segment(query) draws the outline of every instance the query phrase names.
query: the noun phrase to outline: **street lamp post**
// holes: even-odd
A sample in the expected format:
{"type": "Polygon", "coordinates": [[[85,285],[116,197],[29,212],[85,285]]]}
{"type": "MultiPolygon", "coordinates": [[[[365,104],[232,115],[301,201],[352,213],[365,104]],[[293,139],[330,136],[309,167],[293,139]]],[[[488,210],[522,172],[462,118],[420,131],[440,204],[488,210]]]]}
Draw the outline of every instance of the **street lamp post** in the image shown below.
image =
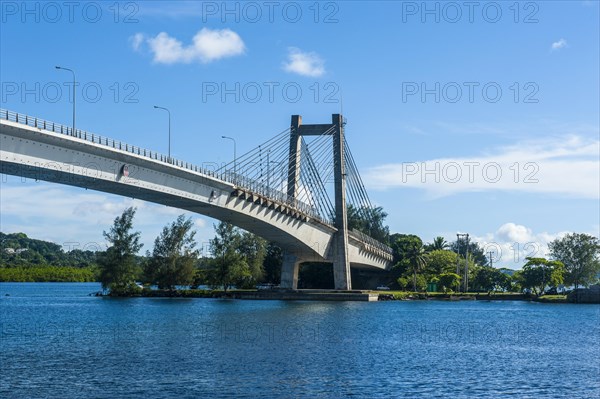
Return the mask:
{"type": "Polygon", "coordinates": [[[236,141],[234,138],[227,136],[221,136],[222,139],[227,139],[232,141],[233,142],[234,154],[234,161],[233,159],[234,165],[234,175],[237,175],[237,156],[236,145],[236,141]]]}
{"type": "Polygon", "coordinates": [[[459,261],[460,251],[460,238],[461,234],[459,233],[457,233],[457,244],[456,248],[457,256],[456,270],[456,274],[460,276],[460,265],[459,261]]]}
{"type": "Polygon", "coordinates": [[[170,162],[171,156],[171,115],[169,109],[162,107],[154,105],[154,109],[159,109],[167,111],[168,115],[168,162],[170,162]]]}
{"type": "Polygon", "coordinates": [[[493,252],[491,251],[488,252],[489,257],[490,267],[493,267],[493,257],[492,259],[493,252]]]}
{"type": "Polygon", "coordinates": [[[269,149],[267,152],[267,195],[270,195],[269,190],[270,192],[270,154],[271,150],[269,149]]]}
{"type": "Polygon", "coordinates": [[[464,284],[464,292],[467,293],[468,289],[469,280],[468,277],[469,268],[468,264],[469,250],[469,235],[467,232],[466,237],[466,248],[465,263],[464,284]]]}
{"type": "MultiPolygon", "coordinates": [[[[460,239],[464,237],[466,242],[465,259],[465,266],[463,276],[463,289],[466,294],[468,287],[468,266],[469,244],[469,234],[467,233],[465,234],[457,233],[457,252],[460,256],[460,239]]],[[[457,256],[457,274],[459,274],[459,260],[457,256]]]]}
{"type": "Polygon", "coordinates": [[[76,79],[74,71],[72,69],[66,68],[59,66],[55,66],[55,68],[61,70],[65,70],[71,72],[73,76],[73,119],[72,136],[75,136],[76,120],[76,79]]]}
{"type": "Polygon", "coordinates": [[[271,190],[270,187],[271,174],[271,170],[270,165],[273,164],[277,164],[277,162],[275,161],[271,161],[270,158],[270,154],[271,150],[269,149],[267,153],[267,191],[269,195],[271,190]]]}

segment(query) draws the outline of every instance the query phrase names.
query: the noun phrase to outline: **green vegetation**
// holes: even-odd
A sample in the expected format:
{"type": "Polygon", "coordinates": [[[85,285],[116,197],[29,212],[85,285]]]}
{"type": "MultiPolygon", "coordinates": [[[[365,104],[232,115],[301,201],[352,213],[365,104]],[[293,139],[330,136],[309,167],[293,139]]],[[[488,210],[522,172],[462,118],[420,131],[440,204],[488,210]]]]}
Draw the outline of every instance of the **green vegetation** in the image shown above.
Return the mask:
{"type": "Polygon", "coordinates": [[[0,232],[0,282],[82,282],[97,281],[97,253],[89,250],[74,249],[68,252],[64,251],[60,245],[45,241],[30,238],[24,233],[5,234],[0,232]]]}
{"type": "Polygon", "coordinates": [[[483,266],[478,269],[472,282],[472,286],[481,291],[510,291],[512,287],[511,281],[511,277],[500,270],[492,267],[483,266]]]}
{"type": "Polygon", "coordinates": [[[19,233],[7,234],[0,232],[0,267],[21,267],[44,266],[69,267],[82,268],[95,266],[97,261],[97,253],[93,251],[89,250],[74,249],[66,253],[61,246],[50,242],[29,238],[25,233],[19,233]]]}
{"type": "Polygon", "coordinates": [[[458,290],[460,283],[460,276],[455,273],[442,273],[439,277],[438,283],[441,290],[445,292],[450,291],[454,291],[458,290]]]}
{"type": "Polygon", "coordinates": [[[412,293],[411,292],[401,291],[393,291],[389,292],[386,292],[384,293],[392,295],[395,300],[402,300],[409,299],[412,295],[412,293]]]}
{"type": "Polygon", "coordinates": [[[115,218],[114,223],[109,232],[104,231],[103,235],[111,245],[99,258],[100,275],[100,279],[103,289],[109,289],[111,294],[120,295],[125,295],[136,290],[135,282],[141,271],[139,264],[136,260],[135,255],[141,248],[139,232],[130,233],[133,227],[133,218],[137,209],[130,207],[125,210],[121,216],[115,218]]]}
{"type": "Polygon", "coordinates": [[[198,251],[194,249],[196,243],[194,239],[195,233],[192,229],[193,224],[190,218],[186,220],[184,216],[180,215],[177,219],[168,226],[164,227],[160,235],[155,239],[153,252],[146,255],[149,257],[145,270],[145,282],[157,285],[159,289],[166,289],[173,290],[177,286],[190,286],[194,282],[195,272],[195,266],[198,260],[198,251]]]}
{"type": "Polygon", "coordinates": [[[450,246],[443,237],[439,236],[434,238],[433,242],[430,244],[425,245],[425,250],[429,252],[432,251],[442,251],[450,248],[450,246]]]}
{"type": "Polygon", "coordinates": [[[351,204],[348,204],[347,210],[348,228],[351,230],[355,229],[381,242],[386,243],[388,242],[389,234],[389,228],[384,223],[387,214],[382,207],[368,208],[363,207],[358,208],[351,204]]]}
{"type": "Polygon", "coordinates": [[[600,244],[598,238],[585,234],[572,233],[553,241],[549,245],[550,253],[553,258],[559,261],[564,265],[565,273],[565,284],[572,285],[577,289],[581,285],[589,285],[598,279],[598,274],[600,271],[600,262],[599,258],[600,250],[600,244]]]}
{"type": "Polygon", "coordinates": [[[515,279],[519,281],[521,287],[532,291],[538,297],[544,294],[546,287],[550,286],[552,288],[556,289],[559,285],[563,283],[564,266],[561,262],[548,260],[544,258],[535,258],[530,257],[526,258],[528,262],[524,265],[523,270],[517,273],[515,279]]]}
{"type": "Polygon", "coordinates": [[[203,278],[198,281],[208,284],[212,289],[221,288],[225,291],[234,286],[238,288],[252,288],[263,279],[265,273],[263,266],[266,254],[266,242],[252,234],[247,232],[242,232],[229,223],[221,222],[215,227],[216,235],[210,242],[210,248],[213,258],[206,261],[202,273],[203,278]]]}
{"type": "MultiPolygon", "coordinates": [[[[406,291],[425,292],[427,288],[443,293],[454,293],[462,289],[464,264],[468,262],[468,289],[478,293],[488,293],[494,296],[504,293],[521,293],[548,301],[552,300],[546,293],[557,293],[559,285],[572,285],[576,287],[580,284],[589,285],[597,281],[600,268],[599,257],[600,247],[596,238],[583,234],[569,234],[550,243],[552,259],[538,258],[527,258],[527,262],[520,271],[503,268],[493,268],[489,266],[483,250],[477,242],[468,242],[469,258],[465,261],[464,255],[467,245],[465,239],[448,245],[442,237],[436,237],[431,244],[423,244],[419,236],[408,234],[391,234],[389,240],[394,252],[394,265],[385,283],[394,289],[406,291]],[[455,273],[458,269],[462,274],[455,273]]],[[[561,301],[562,297],[555,300],[561,301]]]]}
{"type": "Polygon", "coordinates": [[[92,282],[97,281],[98,277],[97,269],[92,267],[78,268],[66,266],[33,266],[25,267],[19,266],[17,267],[4,267],[0,268],[0,282],[92,282]]]}
{"type": "Polygon", "coordinates": [[[541,302],[550,303],[566,303],[568,302],[567,297],[567,295],[544,295],[537,298],[537,301],[541,302]]]}
{"type": "MultiPolygon", "coordinates": [[[[482,266],[488,266],[488,259],[484,252],[483,248],[476,242],[472,241],[468,241],[468,251],[471,258],[475,264],[482,266]]],[[[465,253],[467,247],[466,238],[461,237],[456,241],[452,242],[450,246],[450,250],[456,253],[465,253]]]]}
{"type": "MultiPolygon", "coordinates": [[[[283,251],[276,245],[223,221],[214,226],[216,235],[210,242],[211,258],[200,258],[197,250],[192,220],[182,215],[166,226],[155,240],[153,250],[142,257],[137,255],[141,248],[140,233],[132,231],[136,208],[128,208],[116,219],[108,232],[103,232],[109,247],[104,251],[93,251],[76,249],[66,252],[57,244],[28,238],[24,233],[0,234],[0,281],[100,281],[104,289],[110,290],[110,295],[149,295],[151,285],[157,285],[160,292],[181,292],[183,287],[196,288],[203,284],[226,295],[229,289],[253,289],[257,284],[266,283],[278,286],[280,279],[283,251]],[[139,288],[138,281],[146,284],[144,289],[139,288]]],[[[559,286],[587,286],[598,281],[600,246],[597,238],[584,234],[569,234],[550,243],[551,259],[529,257],[522,270],[490,267],[483,250],[477,242],[468,242],[469,259],[465,259],[467,244],[465,240],[449,243],[442,237],[435,237],[432,243],[424,243],[420,237],[412,234],[389,234],[389,228],[383,224],[387,214],[379,207],[369,212],[349,207],[349,226],[390,245],[393,251],[393,268],[388,272],[353,272],[353,287],[357,289],[386,285],[393,291],[381,291],[397,299],[421,297],[438,297],[443,298],[476,296],[490,298],[530,297],[545,302],[565,302],[564,295],[556,296],[559,286]],[[468,293],[459,293],[464,286],[463,273],[465,262],[468,266],[468,293]]],[[[331,288],[333,284],[333,271],[330,263],[307,262],[299,270],[299,288],[331,288]]]]}
{"type": "Polygon", "coordinates": [[[258,283],[264,281],[265,272],[264,263],[267,252],[267,242],[254,234],[247,232],[242,232],[238,250],[241,255],[245,259],[248,266],[250,278],[249,280],[240,282],[239,286],[244,287],[253,287],[258,283]]]}

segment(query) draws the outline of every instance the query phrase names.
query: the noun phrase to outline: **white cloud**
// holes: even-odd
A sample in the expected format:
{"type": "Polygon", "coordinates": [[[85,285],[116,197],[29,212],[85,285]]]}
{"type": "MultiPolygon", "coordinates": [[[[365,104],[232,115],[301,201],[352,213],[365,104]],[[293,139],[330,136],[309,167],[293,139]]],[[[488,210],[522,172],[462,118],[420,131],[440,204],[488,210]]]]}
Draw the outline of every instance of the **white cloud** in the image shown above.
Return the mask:
{"type": "Polygon", "coordinates": [[[399,164],[384,164],[367,170],[365,176],[369,186],[376,189],[405,188],[419,188],[425,190],[433,199],[464,192],[493,191],[527,192],[560,195],[570,197],[600,199],[600,163],[598,156],[600,149],[600,140],[586,140],[578,136],[564,136],[553,139],[523,142],[511,146],[498,148],[490,153],[471,157],[459,158],[444,158],[415,162],[407,162],[399,164]]]}
{"type": "Polygon", "coordinates": [[[141,33],[136,33],[136,34],[130,37],[129,40],[134,51],[140,51],[142,45],[145,38],[145,36],[141,33]]]}
{"type": "Polygon", "coordinates": [[[508,222],[499,227],[495,232],[486,234],[480,237],[474,236],[473,240],[479,243],[486,253],[492,252],[493,267],[507,267],[513,269],[520,269],[526,261],[525,257],[549,257],[549,251],[548,244],[555,239],[559,238],[568,233],[566,231],[554,233],[543,232],[535,233],[531,228],[512,222],[508,222]]]}
{"type": "Polygon", "coordinates": [[[137,208],[133,229],[141,231],[143,245],[142,252],[152,249],[154,240],[165,225],[172,222],[181,213],[194,220],[194,229],[198,231],[196,238],[200,247],[213,236],[212,223],[207,223],[208,218],[178,209],[129,198],[44,182],[20,182],[20,178],[10,176],[8,182],[2,182],[0,193],[0,231],[6,233],[23,232],[34,238],[50,241],[68,247],[103,249],[107,246],[102,232],[109,229],[115,218],[121,214],[129,205],[137,208]]]}
{"type": "Polygon", "coordinates": [[[557,41],[552,43],[551,48],[553,51],[562,49],[563,48],[567,47],[567,41],[563,38],[561,38],[561,39],[557,41]]]}
{"type": "Polygon", "coordinates": [[[283,67],[285,71],[305,76],[315,77],[319,77],[325,74],[325,69],[324,62],[315,52],[303,52],[297,48],[292,47],[288,49],[288,58],[283,67]]]}
{"type": "Polygon", "coordinates": [[[510,222],[506,223],[499,228],[496,233],[498,237],[502,238],[505,240],[515,242],[527,242],[532,236],[532,230],[522,225],[518,225],[514,223],[510,222]]]}
{"type": "MultiPolygon", "coordinates": [[[[177,39],[172,37],[167,32],[162,32],[154,37],[147,38],[146,41],[153,56],[153,61],[157,63],[169,64],[198,62],[207,63],[224,58],[231,57],[243,54],[246,49],[244,42],[237,33],[229,29],[213,30],[206,28],[202,28],[193,38],[191,44],[185,45],[177,39]]],[[[136,34],[131,39],[133,47],[137,43],[139,48],[141,44],[136,41],[141,37],[136,34]]]]}
{"type": "MultiPolygon", "coordinates": [[[[526,257],[539,257],[550,258],[550,252],[548,244],[554,240],[562,237],[573,231],[561,231],[552,233],[544,231],[539,233],[527,226],[512,222],[507,222],[498,227],[495,231],[486,233],[482,235],[470,234],[470,241],[478,243],[489,259],[489,252],[492,252],[493,267],[498,268],[504,267],[516,270],[521,269],[526,262],[526,257]]],[[[447,242],[453,242],[457,239],[455,233],[444,233],[443,235],[447,242]]],[[[591,231],[585,232],[596,237],[598,233],[591,231]]],[[[460,250],[463,254],[464,248],[460,250]]]]}

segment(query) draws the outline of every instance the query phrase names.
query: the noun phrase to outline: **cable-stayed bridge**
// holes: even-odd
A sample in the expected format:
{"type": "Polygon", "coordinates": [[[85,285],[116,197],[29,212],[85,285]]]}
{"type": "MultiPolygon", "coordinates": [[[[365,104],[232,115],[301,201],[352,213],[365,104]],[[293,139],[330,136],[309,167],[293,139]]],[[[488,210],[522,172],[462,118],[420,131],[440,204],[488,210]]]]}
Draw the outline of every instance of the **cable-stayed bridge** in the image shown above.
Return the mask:
{"type": "Polygon", "coordinates": [[[366,234],[348,228],[347,206],[352,206],[359,217],[369,218],[373,208],[344,135],[344,123],[341,115],[333,114],[331,123],[306,125],[298,115],[292,116],[290,127],[248,152],[219,168],[202,167],[149,150],[38,118],[0,109],[0,173],[86,188],[139,199],[191,211],[228,222],[278,244],[284,251],[281,287],[297,289],[299,264],[309,261],[333,262],[335,289],[351,289],[350,267],[384,269],[391,267],[392,252],[389,247],[366,234]]]}

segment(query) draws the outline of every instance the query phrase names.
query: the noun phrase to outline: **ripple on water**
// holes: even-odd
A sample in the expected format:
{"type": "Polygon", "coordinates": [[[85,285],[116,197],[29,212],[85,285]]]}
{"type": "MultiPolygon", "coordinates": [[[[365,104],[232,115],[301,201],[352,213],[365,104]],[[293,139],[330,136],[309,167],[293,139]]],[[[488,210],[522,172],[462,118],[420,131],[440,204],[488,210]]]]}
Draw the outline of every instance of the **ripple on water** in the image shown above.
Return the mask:
{"type": "Polygon", "coordinates": [[[435,302],[332,303],[268,301],[227,301],[200,299],[106,299],[86,296],[100,288],[93,284],[2,284],[0,293],[10,292],[11,296],[0,299],[0,397],[20,398],[39,397],[78,398],[82,395],[101,398],[125,397],[184,398],[206,397],[267,398],[418,398],[422,397],[463,398],[600,398],[599,363],[600,312],[598,306],[580,306],[536,304],[521,302],[435,302]]]}

